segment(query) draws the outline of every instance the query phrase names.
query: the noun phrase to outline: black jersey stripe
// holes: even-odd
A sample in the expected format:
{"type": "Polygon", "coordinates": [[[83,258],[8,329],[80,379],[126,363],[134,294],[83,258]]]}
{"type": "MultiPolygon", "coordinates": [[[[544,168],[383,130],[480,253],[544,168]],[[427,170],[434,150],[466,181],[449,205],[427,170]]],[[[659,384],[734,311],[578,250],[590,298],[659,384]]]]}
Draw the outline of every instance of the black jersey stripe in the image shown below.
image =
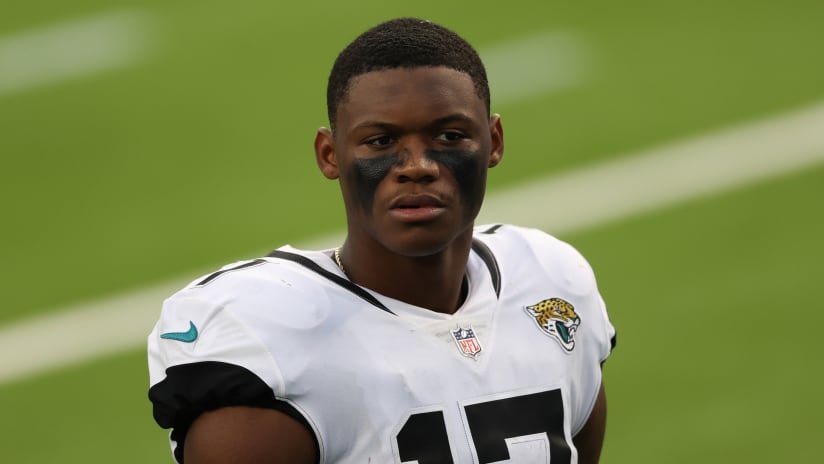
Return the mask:
{"type": "Polygon", "coordinates": [[[483,234],[494,234],[499,228],[503,226],[503,224],[496,224],[494,225],[493,225],[487,229],[481,232],[483,234]]]}
{"type": "Polygon", "coordinates": [[[378,300],[370,293],[347,279],[340,277],[340,276],[325,269],[312,260],[304,256],[297,254],[280,250],[274,250],[266,256],[288,260],[301,265],[313,271],[350,291],[361,298],[380,309],[394,315],[396,315],[378,300]]]}
{"type": "Polygon", "coordinates": [[[225,273],[242,269],[262,264],[266,262],[265,260],[261,259],[256,259],[244,263],[234,267],[221,270],[213,273],[206,277],[202,280],[198,282],[195,286],[203,286],[209,283],[221,275],[225,273]]]}
{"type": "Polygon", "coordinates": [[[500,297],[501,283],[501,273],[496,258],[487,245],[477,239],[473,239],[472,248],[485,263],[489,270],[495,292],[497,297],[500,297]]]}

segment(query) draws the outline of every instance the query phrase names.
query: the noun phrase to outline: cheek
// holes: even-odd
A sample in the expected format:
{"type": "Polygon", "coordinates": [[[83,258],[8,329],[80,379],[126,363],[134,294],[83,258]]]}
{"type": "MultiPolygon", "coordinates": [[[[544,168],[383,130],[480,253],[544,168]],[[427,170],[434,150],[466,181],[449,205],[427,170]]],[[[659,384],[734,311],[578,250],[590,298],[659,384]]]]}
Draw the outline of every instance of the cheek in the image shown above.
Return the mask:
{"type": "Polygon", "coordinates": [[[375,193],[379,185],[386,177],[394,166],[400,163],[400,154],[394,153],[380,157],[365,159],[354,159],[349,169],[349,174],[347,177],[350,191],[354,192],[357,198],[359,204],[367,214],[371,214],[375,193]]]}
{"type": "Polygon", "coordinates": [[[428,150],[426,154],[428,158],[441,164],[450,171],[457,182],[468,212],[474,214],[480,207],[484,196],[486,180],[486,167],[483,161],[484,157],[478,152],[453,150],[441,151],[428,150]]]}

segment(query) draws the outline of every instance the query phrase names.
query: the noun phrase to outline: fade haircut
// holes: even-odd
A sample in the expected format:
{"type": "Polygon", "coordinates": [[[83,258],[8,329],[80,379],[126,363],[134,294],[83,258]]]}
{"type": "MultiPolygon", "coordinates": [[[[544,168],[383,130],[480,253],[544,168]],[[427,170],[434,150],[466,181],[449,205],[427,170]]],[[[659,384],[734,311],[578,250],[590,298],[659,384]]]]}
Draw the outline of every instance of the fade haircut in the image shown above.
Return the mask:
{"type": "Polygon", "coordinates": [[[330,128],[334,131],[338,106],[345,102],[352,80],[365,73],[389,69],[444,66],[465,73],[472,79],[476,93],[485,104],[488,113],[490,109],[490,93],[485,68],[477,52],[467,41],[451,30],[432,22],[416,18],[398,18],[380,24],[363,33],[341,51],[334,63],[329,77],[327,89],[327,106],[330,128]]]}

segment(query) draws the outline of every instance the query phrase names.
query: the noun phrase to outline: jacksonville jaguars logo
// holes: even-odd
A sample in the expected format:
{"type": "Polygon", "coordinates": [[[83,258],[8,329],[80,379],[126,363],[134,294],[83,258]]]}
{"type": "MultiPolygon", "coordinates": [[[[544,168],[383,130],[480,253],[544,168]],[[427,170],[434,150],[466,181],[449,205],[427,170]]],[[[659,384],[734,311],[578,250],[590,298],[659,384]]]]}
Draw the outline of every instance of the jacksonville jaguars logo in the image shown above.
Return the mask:
{"type": "Polygon", "coordinates": [[[524,307],[527,313],[532,316],[542,331],[556,339],[567,352],[571,352],[575,345],[575,335],[580,324],[581,320],[575,311],[572,304],[560,298],[550,298],[541,301],[533,305],[524,307]]]}

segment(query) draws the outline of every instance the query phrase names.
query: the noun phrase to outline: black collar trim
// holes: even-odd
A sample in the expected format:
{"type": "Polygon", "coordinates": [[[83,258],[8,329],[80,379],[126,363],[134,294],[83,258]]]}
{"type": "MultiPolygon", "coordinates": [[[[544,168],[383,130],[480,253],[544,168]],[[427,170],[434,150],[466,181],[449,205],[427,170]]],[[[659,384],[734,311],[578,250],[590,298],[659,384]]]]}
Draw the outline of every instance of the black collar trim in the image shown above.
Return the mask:
{"type": "Polygon", "coordinates": [[[389,309],[378,300],[370,293],[363,288],[355,284],[349,280],[325,269],[312,260],[302,255],[297,254],[281,250],[275,250],[270,253],[267,256],[291,261],[301,265],[317,273],[350,291],[359,297],[380,309],[391,314],[397,315],[389,309]]]}
{"type": "Polygon", "coordinates": [[[477,239],[473,239],[472,248],[485,263],[490,273],[494,290],[496,294],[496,297],[500,298],[501,284],[501,273],[496,259],[494,255],[487,245],[477,239]]]}
{"type": "MultiPolygon", "coordinates": [[[[343,287],[374,306],[382,310],[391,314],[396,315],[373,295],[361,287],[355,284],[349,280],[327,270],[312,260],[302,255],[281,250],[274,250],[267,255],[267,257],[279,258],[294,262],[318,274],[343,287]]],[[[497,261],[489,248],[483,243],[476,239],[473,239],[472,248],[484,262],[489,270],[496,296],[500,298],[501,280],[501,275],[497,261]]]]}

